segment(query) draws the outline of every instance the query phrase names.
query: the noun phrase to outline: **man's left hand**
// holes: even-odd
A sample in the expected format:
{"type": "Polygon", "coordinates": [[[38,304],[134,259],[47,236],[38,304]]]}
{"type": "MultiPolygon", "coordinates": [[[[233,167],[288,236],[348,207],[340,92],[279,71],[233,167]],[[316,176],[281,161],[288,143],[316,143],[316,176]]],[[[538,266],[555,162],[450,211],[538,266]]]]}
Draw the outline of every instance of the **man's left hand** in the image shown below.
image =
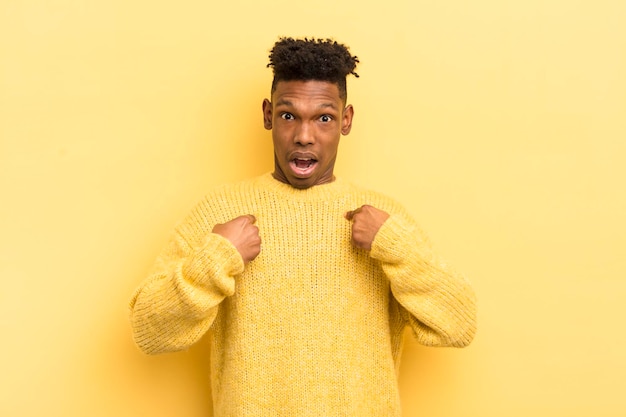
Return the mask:
{"type": "Polygon", "coordinates": [[[381,210],[369,205],[364,205],[354,210],[350,211],[344,214],[346,219],[353,222],[352,227],[352,241],[355,246],[362,249],[371,250],[372,244],[377,233],[385,221],[389,218],[389,214],[381,210]]]}

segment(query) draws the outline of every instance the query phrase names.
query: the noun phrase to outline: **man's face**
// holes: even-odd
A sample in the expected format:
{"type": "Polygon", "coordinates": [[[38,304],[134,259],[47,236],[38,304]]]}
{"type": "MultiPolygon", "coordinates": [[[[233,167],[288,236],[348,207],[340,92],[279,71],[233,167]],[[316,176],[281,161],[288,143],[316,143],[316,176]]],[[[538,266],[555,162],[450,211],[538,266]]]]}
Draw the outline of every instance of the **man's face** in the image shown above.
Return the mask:
{"type": "Polygon", "coordinates": [[[334,177],[333,173],[340,137],[350,132],[353,114],[353,109],[351,105],[345,107],[336,84],[322,81],[279,81],[272,96],[272,101],[265,99],[263,103],[264,124],[265,128],[272,131],[275,161],[275,170],[273,174],[275,178],[296,188],[303,189],[333,181],[334,177]]]}

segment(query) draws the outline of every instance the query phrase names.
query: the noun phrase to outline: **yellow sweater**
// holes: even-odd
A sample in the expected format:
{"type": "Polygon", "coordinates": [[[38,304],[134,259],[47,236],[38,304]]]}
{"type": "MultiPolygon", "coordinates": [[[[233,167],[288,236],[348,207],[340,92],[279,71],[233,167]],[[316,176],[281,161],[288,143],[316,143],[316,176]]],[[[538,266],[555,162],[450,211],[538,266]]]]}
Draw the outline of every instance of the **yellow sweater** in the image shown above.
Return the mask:
{"type": "Polygon", "coordinates": [[[424,235],[402,207],[386,196],[350,185],[340,180],[300,191],[265,175],[236,184],[217,188],[202,201],[178,227],[156,262],[154,270],[131,299],[131,319],[135,341],[144,352],[152,354],[186,349],[209,331],[210,336],[214,417],[283,416],[287,417],[320,416],[390,417],[400,415],[397,376],[404,327],[410,324],[419,342],[429,346],[467,346],[476,331],[475,295],[469,284],[433,255],[424,235]],[[245,267],[241,257],[230,241],[211,232],[213,226],[244,214],[256,215],[263,251],[245,267]],[[370,252],[352,247],[351,224],[343,217],[345,212],[369,204],[391,214],[376,236],[370,252]]]}

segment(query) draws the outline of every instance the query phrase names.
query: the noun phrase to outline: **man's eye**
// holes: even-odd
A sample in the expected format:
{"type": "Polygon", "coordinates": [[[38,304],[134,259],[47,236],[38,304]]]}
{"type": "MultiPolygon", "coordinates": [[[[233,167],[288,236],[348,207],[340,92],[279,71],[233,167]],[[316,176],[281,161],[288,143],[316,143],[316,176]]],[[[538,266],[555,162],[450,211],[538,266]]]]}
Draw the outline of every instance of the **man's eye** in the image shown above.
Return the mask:
{"type": "Polygon", "coordinates": [[[332,119],[332,117],[328,115],[324,115],[320,117],[320,121],[324,122],[325,123],[330,122],[332,119]]]}
{"type": "Polygon", "coordinates": [[[281,116],[282,119],[287,120],[293,120],[294,118],[294,116],[290,113],[282,113],[281,116]]]}

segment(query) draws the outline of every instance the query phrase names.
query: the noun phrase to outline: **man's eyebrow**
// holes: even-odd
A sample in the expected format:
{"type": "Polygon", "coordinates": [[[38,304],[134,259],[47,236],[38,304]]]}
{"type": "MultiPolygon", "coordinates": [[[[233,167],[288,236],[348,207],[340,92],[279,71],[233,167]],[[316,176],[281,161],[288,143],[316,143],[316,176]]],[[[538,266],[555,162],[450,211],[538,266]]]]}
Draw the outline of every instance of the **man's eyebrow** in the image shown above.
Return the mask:
{"type": "Polygon", "coordinates": [[[279,99],[276,104],[276,106],[282,105],[289,106],[293,106],[293,103],[291,101],[283,99],[279,99]]]}
{"type": "MultiPolygon", "coordinates": [[[[294,107],[293,103],[291,101],[284,99],[280,99],[276,102],[276,106],[281,106],[294,107]]],[[[330,102],[326,102],[328,103],[322,103],[317,106],[317,108],[326,108],[337,109],[337,107],[334,103],[330,102]]]]}

